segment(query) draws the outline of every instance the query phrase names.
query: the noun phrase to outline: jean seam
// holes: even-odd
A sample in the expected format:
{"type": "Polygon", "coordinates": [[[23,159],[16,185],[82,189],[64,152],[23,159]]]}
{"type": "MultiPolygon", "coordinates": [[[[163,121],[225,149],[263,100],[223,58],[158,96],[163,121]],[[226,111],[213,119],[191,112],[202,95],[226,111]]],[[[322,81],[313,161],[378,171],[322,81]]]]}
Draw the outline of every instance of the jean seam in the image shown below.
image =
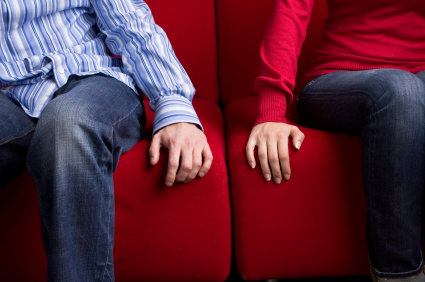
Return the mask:
{"type": "MultiPolygon", "coordinates": [[[[41,202],[39,197],[39,193],[37,193],[38,205],[39,210],[39,214],[40,214],[44,225],[49,235],[50,235],[50,231],[43,213],[41,207],[41,202]]],[[[36,187],[40,187],[39,184],[39,182],[32,170],[28,164],[28,161],[27,163],[27,169],[36,185],[36,187]]]]}
{"type": "Polygon", "coordinates": [[[32,128],[19,136],[16,137],[12,137],[1,143],[0,142],[0,146],[1,146],[9,142],[19,139],[24,137],[33,131],[34,131],[35,127],[32,127],[32,128]]]}
{"type": "MultiPolygon", "coordinates": [[[[106,278],[105,277],[106,273],[109,272],[108,270],[109,256],[110,250],[108,247],[108,252],[106,258],[106,262],[104,268],[105,266],[104,272],[103,270],[102,281],[106,278]]],[[[109,230],[109,227],[111,223],[111,214],[109,214],[108,219],[107,225],[108,224],[107,230],[109,230]]],[[[109,199],[109,203],[108,203],[110,207],[112,199],[109,199]]],[[[113,207],[114,209],[116,208],[114,207],[113,207]]]]}
{"type": "Polygon", "coordinates": [[[379,272],[379,271],[374,268],[369,257],[369,263],[371,267],[371,270],[375,276],[376,275],[377,277],[386,278],[405,278],[411,276],[416,275],[421,272],[424,271],[424,262],[421,254],[421,260],[420,264],[418,268],[414,270],[406,272],[398,273],[379,272]]]}
{"type": "Polygon", "coordinates": [[[115,126],[119,123],[123,121],[128,118],[132,113],[133,115],[133,113],[138,106],[142,104],[139,101],[138,103],[133,109],[129,111],[127,115],[124,116],[120,119],[114,123],[109,126],[113,129],[112,130],[111,135],[109,139],[108,138],[106,142],[110,142],[113,137],[113,133],[115,129],[115,126]]]}

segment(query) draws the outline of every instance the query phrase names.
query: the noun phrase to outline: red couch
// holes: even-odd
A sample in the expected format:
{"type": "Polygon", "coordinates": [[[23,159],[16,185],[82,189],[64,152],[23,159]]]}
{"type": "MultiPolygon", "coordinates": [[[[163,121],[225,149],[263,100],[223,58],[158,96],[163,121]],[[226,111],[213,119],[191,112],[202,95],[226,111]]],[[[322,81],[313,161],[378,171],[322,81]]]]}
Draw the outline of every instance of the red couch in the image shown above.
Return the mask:
{"type": "MultiPolygon", "coordinates": [[[[365,238],[366,207],[362,187],[359,138],[300,127],[307,137],[299,152],[290,151],[292,179],[279,185],[264,180],[258,168],[251,170],[243,153],[256,114],[257,98],[252,89],[259,67],[259,48],[266,23],[274,0],[146,0],[152,9],[155,20],[167,33],[178,57],[190,76],[197,90],[193,103],[203,125],[214,156],[213,166],[205,178],[198,178],[189,184],[178,184],[170,188],[164,186],[167,151],[162,151],[160,163],[154,167],[150,167],[146,158],[152,129],[153,112],[148,111],[148,124],[145,130],[145,138],[121,158],[114,177],[115,187],[116,219],[114,256],[116,281],[223,281],[229,276],[232,247],[232,241],[239,273],[246,280],[301,277],[359,275],[368,273],[367,253],[365,238]],[[231,205],[233,216],[233,228],[231,224],[231,205]],[[229,196],[229,179],[232,201],[229,196]]],[[[36,188],[28,174],[24,173],[8,186],[0,190],[0,281],[46,281],[46,259],[42,245],[38,217],[36,188]]],[[[306,40],[299,61],[298,92],[312,52],[318,41],[326,12],[325,0],[317,0],[306,40]]],[[[296,108],[293,102],[286,115],[291,122],[297,123],[296,108]]]]}

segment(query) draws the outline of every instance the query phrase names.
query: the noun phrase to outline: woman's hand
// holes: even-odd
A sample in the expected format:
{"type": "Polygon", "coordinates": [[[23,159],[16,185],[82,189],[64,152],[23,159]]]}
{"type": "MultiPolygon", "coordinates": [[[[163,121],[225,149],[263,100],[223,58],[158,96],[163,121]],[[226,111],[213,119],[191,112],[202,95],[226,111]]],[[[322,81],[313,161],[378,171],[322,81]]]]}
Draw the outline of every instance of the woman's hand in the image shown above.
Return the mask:
{"type": "Polygon", "coordinates": [[[254,156],[254,149],[256,145],[258,148],[258,155],[263,175],[266,180],[270,182],[272,175],[275,182],[279,184],[283,178],[289,181],[291,174],[288,150],[288,138],[292,138],[292,145],[299,150],[305,136],[297,127],[285,123],[275,122],[265,122],[254,126],[251,132],[246,148],[247,159],[251,167],[255,168],[256,164],[254,156]]]}

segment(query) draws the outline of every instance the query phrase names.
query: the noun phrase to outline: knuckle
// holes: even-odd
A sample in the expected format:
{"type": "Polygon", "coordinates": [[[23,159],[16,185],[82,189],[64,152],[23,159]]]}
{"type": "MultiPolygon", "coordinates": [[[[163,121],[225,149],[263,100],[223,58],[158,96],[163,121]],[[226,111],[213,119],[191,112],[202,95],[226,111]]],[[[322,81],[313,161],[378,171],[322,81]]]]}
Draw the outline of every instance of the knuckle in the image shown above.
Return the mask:
{"type": "Polygon", "coordinates": [[[196,162],[195,160],[194,167],[195,169],[199,170],[202,165],[202,162],[197,160],[196,162]]]}
{"type": "Polygon", "coordinates": [[[187,164],[183,164],[181,167],[181,170],[185,172],[188,172],[192,170],[192,165],[187,164]]]}
{"type": "Polygon", "coordinates": [[[178,167],[178,162],[174,160],[171,160],[169,163],[170,167],[173,169],[177,169],[178,167]]]}
{"type": "Polygon", "coordinates": [[[207,155],[209,156],[207,157],[209,161],[212,161],[214,158],[212,153],[211,152],[207,155]]]}
{"type": "Polygon", "coordinates": [[[269,161],[272,162],[277,162],[278,161],[278,157],[276,155],[273,155],[269,156],[269,161]]]}
{"type": "Polygon", "coordinates": [[[258,155],[259,158],[266,158],[267,156],[268,155],[264,152],[259,152],[258,155]]]}
{"type": "Polygon", "coordinates": [[[273,137],[273,133],[269,131],[264,134],[264,135],[267,139],[271,139],[273,137]]]}
{"type": "Polygon", "coordinates": [[[283,162],[285,162],[289,161],[289,156],[287,155],[281,155],[283,156],[279,156],[279,160],[283,162]]]}
{"type": "Polygon", "coordinates": [[[279,139],[283,139],[288,136],[286,135],[288,134],[283,133],[285,132],[279,131],[277,134],[277,138],[279,139]]]}
{"type": "Polygon", "coordinates": [[[194,139],[188,138],[184,141],[185,146],[192,147],[193,147],[195,143],[196,142],[192,140],[194,139]]]}
{"type": "Polygon", "coordinates": [[[180,146],[181,144],[181,143],[180,139],[174,138],[170,141],[171,145],[172,145],[176,147],[180,146]]]}

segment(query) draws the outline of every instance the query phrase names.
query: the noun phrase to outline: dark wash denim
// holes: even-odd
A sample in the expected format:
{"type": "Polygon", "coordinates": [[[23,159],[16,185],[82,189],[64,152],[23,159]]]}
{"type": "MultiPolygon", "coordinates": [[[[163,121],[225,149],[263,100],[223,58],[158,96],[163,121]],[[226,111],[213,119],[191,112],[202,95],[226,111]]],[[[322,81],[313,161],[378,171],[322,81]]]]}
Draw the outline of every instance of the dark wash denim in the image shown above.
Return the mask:
{"type": "Polygon", "coordinates": [[[425,72],[414,74],[405,71],[392,69],[379,69],[362,71],[340,71],[320,76],[308,83],[298,98],[298,112],[302,125],[312,128],[361,136],[362,140],[362,167],[368,211],[367,224],[367,241],[372,271],[379,277],[391,278],[415,275],[421,272],[423,264],[420,246],[422,200],[424,188],[425,166],[425,72]]]}
{"type": "Polygon", "coordinates": [[[143,104],[135,93],[127,86],[118,80],[103,75],[83,76],[85,77],[72,76],[66,85],[57,91],[54,98],[43,111],[38,121],[28,117],[16,102],[0,93],[0,180],[3,185],[25,169],[25,163],[38,188],[39,209],[43,242],[48,259],[48,281],[114,281],[113,260],[114,216],[114,195],[112,174],[116,168],[120,155],[129,150],[141,137],[146,118],[143,104]]]}

